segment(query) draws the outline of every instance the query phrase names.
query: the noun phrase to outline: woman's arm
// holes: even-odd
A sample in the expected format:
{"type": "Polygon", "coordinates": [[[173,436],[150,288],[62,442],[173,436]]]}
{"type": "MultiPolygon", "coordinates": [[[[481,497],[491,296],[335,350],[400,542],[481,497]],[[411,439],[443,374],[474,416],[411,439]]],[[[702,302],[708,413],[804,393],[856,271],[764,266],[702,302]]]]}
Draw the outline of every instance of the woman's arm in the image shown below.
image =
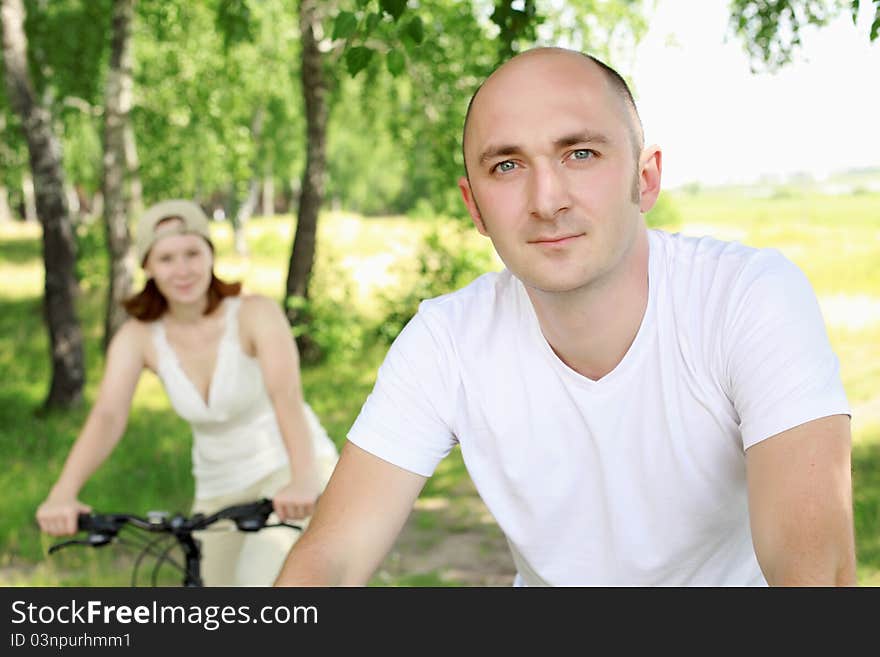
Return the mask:
{"type": "Polygon", "coordinates": [[[268,298],[256,295],[244,299],[241,316],[244,333],[252,340],[268,394],[273,406],[290,462],[291,482],[273,497],[275,511],[281,519],[301,519],[311,515],[321,487],[312,439],[304,411],[299,369],[299,356],[287,321],[278,305],[268,298]]]}
{"type": "Polygon", "coordinates": [[[90,476],[106,459],[119,441],[126,425],[134,392],[144,365],[143,347],[144,329],[131,319],[121,327],[110,343],[103,377],[96,400],[80,433],[69,453],[60,475],[45,501],[38,508],[36,518],[42,530],[56,536],[76,533],[77,513],[89,511],[89,507],[76,500],[78,493],[90,476]]]}

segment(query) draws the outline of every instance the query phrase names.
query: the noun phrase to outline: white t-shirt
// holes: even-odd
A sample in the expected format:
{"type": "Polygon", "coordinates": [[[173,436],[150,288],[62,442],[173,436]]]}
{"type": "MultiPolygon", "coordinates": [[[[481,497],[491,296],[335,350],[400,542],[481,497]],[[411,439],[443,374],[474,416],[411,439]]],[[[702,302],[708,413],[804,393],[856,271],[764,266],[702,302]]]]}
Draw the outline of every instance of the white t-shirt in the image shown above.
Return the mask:
{"type": "Polygon", "coordinates": [[[483,275],[462,290],[425,302],[388,351],[373,390],[348,436],[354,444],[402,468],[428,477],[456,442],[480,495],[506,535],[518,568],[518,583],[565,585],[765,585],[751,542],[743,450],[779,432],[820,417],[850,412],[815,295],[803,273],[776,250],[649,230],[649,301],[635,340],[616,369],[595,382],[566,367],[546,342],[523,284],[507,271],[483,275]]]}

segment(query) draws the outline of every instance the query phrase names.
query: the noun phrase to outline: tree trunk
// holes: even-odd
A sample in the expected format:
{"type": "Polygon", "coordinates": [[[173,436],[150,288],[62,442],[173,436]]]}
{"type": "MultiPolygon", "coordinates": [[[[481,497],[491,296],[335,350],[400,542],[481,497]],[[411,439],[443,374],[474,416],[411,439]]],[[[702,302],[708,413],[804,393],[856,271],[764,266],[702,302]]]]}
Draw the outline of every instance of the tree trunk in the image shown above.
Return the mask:
{"type": "Polygon", "coordinates": [[[25,171],[22,176],[22,190],[24,206],[24,215],[25,221],[36,223],[38,220],[33,177],[29,171],[25,171]]]}
{"type": "Polygon", "coordinates": [[[127,210],[129,218],[139,217],[144,211],[142,187],[140,176],[140,167],[134,131],[129,114],[125,122],[124,133],[126,170],[129,187],[127,210]]]}
{"type": "Polygon", "coordinates": [[[27,68],[27,41],[23,26],[25,11],[21,0],[2,0],[1,9],[5,74],[10,104],[21,118],[23,131],[28,145],[30,165],[33,175],[37,215],[42,224],[45,273],[44,313],[49,331],[52,361],[52,378],[45,408],[65,408],[81,403],[84,381],[84,364],[82,335],[75,310],[75,298],[79,292],[75,272],[75,243],[65,194],[60,145],[53,132],[49,111],[37,103],[27,68]]]}
{"type": "Polygon", "coordinates": [[[275,212],[274,183],[271,161],[267,159],[265,165],[262,189],[262,214],[265,218],[274,216],[275,212]]]}
{"type": "Polygon", "coordinates": [[[245,234],[245,227],[255,211],[259,200],[260,183],[258,174],[260,145],[265,115],[265,109],[261,106],[256,109],[252,118],[251,127],[251,138],[254,144],[254,155],[251,165],[251,175],[246,198],[238,207],[234,215],[230,215],[233,229],[235,250],[239,255],[246,255],[248,252],[245,234]]]}
{"type": "Polygon", "coordinates": [[[232,220],[234,239],[234,246],[236,253],[243,256],[248,254],[248,250],[245,232],[245,226],[253,214],[258,202],[259,192],[259,179],[253,175],[249,184],[248,193],[247,197],[234,214],[232,220]]]}
{"type": "Polygon", "coordinates": [[[90,220],[103,216],[104,200],[102,191],[98,189],[93,196],[90,208],[90,220]]]}
{"type": "Polygon", "coordinates": [[[105,92],[103,174],[104,217],[107,246],[109,254],[109,281],[104,330],[103,346],[105,351],[114,334],[126,319],[127,315],[121,302],[132,294],[133,268],[130,253],[131,241],[128,229],[124,187],[126,170],[125,125],[128,119],[132,102],[132,72],[131,27],[134,5],[134,0],[114,0],[112,22],[110,62],[105,92]]]}
{"type": "Polygon", "coordinates": [[[71,183],[67,182],[65,185],[65,195],[66,197],[72,225],[75,226],[79,224],[81,220],[79,199],[75,188],[71,183]]]}
{"type": "MultiPolygon", "coordinates": [[[[318,215],[323,200],[326,163],[327,89],[322,58],[315,35],[315,27],[319,22],[317,10],[321,3],[316,0],[301,0],[300,7],[301,51],[301,78],[306,114],[307,136],[307,152],[297,216],[297,221],[286,286],[285,310],[291,325],[306,324],[309,318],[301,305],[291,302],[291,298],[308,299],[309,286],[315,255],[318,215]]],[[[307,361],[318,358],[316,345],[305,331],[297,338],[302,357],[307,361]]]]}
{"type": "Polygon", "coordinates": [[[8,188],[4,185],[0,183],[0,223],[6,223],[12,221],[12,212],[9,203],[8,188]]]}
{"type": "Polygon", "coordinates": [[[294,206],[298,207],[300,202],[302,182],[301,178],[295,178],[291,177],[288,182],[289,190],[289,199],[287,204],[286,213],[292,214],[294,206]]]}

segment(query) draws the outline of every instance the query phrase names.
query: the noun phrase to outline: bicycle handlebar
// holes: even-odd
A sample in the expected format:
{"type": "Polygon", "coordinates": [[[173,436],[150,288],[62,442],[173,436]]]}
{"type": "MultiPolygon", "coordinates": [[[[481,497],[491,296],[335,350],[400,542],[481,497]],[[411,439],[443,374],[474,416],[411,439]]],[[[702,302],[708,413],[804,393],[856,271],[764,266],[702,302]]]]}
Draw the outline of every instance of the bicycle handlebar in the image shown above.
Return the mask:
{"type": "Polygon", "coordinates": [[[72,545],[84,545],[92,547],[99,547],[111,543],[125,525],[130,525],[149,532],[172,534],[180,539],[190,536],[192,532],[204,529],[217,522],[224,519],[232,520],[239,531],[256,532],[267,527],[284,526],[301,531],[301,526],[284,522],[274,525],[266,524],[273,510],[272,499],[263,498],[255,502],[229,506],[207,516],[201,513],[190,516],[179,514],[170,515],[164,512],[153,512],[144,517],[126,513],[110,514],[87,513],[78,515],[78,531],[86,531],[90,535],[85,539],[73,539],[54,544],[49,549],[49,554],[72,545]]]}
{"type": "Polygon", "coordinates": [[[273,511],[272,499],[263,498],[254,502],[229,506],[208,515],[198,513],[188,516],[179,513],[151,512],[145,517],[131,514],[103,514],[91,513],[78,515],[78,531],[89,532],[85,538],[73,539],[54,544],[48,550],[49,554],[66,547],[76,545],[99,547],[115,542],[125,545],[134,545],[141,549],[133,570],[132,586],[136,585],[138,567],[143,556],[149,554],[157,557],[157,563],[153,571],[153,582],[155,586],[157,570],[164,563],[168,563],[183,572],[183,586],[201,586],[200,564],[201,554],[199,543],[193,533],[206,528],[221,520],[231,520],[239,531],[254,532],[271,527],[287,527],[301,532],[303,526],[285,522],[266,524],[273,511]],[[160,536],[147,542],[135,542],[118,536],[127,525],[149,533],[165,534],[182,549],[186,562],[182,566],[169,556],[170,547],[160,552],[154,546],[166,537],[160,536]]]}

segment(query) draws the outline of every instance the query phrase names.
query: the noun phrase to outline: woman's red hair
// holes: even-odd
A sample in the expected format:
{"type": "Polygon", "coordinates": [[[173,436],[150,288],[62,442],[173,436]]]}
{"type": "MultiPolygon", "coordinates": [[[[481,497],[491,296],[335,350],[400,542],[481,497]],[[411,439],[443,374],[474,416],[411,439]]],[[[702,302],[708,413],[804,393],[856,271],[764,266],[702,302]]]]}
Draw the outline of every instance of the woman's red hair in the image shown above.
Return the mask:
{"type": "MultiPolygon", "coordinates": [[[[140,292],[122,302],[123,306],[129,315],[141,321],[153,321],[161,317],[168,307],[167,300],[161,293],[151,277],[140,292]]],[[[240,294],[242,285],[240,282],[229,283],[219,278],[212,273],[211,281],[207,291],[207,304],[204,315],[208,315],[216,309],[224,298],[230,296],[236,296],[240,294]]]]}

